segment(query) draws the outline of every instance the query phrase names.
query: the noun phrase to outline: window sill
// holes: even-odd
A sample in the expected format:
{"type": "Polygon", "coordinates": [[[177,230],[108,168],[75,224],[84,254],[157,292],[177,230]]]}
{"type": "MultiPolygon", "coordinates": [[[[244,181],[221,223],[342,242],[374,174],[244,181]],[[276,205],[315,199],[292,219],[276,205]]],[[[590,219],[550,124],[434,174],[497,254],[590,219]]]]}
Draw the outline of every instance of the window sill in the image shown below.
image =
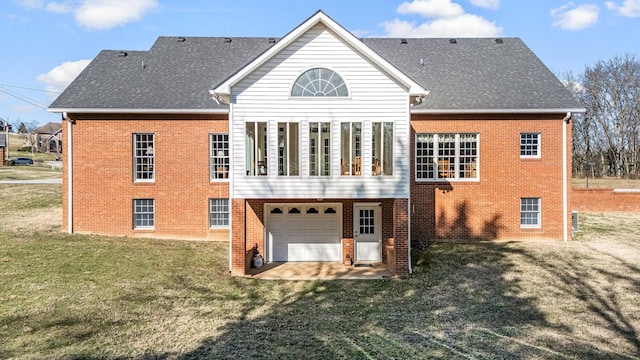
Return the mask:
{"type": "Polygon", "coordinates": [[[541,158],[540,156],[536,157],[521,156],[520,159],[526,161],[537,161],[541,160],[541,158]]]}
{"type": "Polygon", "coordinates": [[[436,183],[440,184],[445,183],[479,183],[481,179],[477,178],[473,178],[475,179],[468,178],[470,179],[415,179],[416,184],[417,183],[436,183]]]}
{"type": "Polygon", "coordinates": [[[155,232],[155,228],[134,228],[133,231],[137,233],[153,233],[155,232]]]}
{"type": "Polygon", "coordinates": [[[155,180],[151,181],[134,181],[133,184],[137,186],[146,186],[155,185],[155,180]]]}

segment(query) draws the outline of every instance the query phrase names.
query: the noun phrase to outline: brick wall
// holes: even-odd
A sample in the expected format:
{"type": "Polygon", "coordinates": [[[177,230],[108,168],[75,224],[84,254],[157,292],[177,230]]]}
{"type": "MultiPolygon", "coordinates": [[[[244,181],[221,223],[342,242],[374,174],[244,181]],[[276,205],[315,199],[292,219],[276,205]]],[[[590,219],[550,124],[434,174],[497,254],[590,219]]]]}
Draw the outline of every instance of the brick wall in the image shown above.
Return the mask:
{"type": "MultiPolygon", "coordinates": [[[[544,238],[563,239],[562,174],[562,120],[565,114],[548,115],[414,115],[412,123],[412,140],[416,133],[478,133],[480,145],[479,181],[459,182],[415,182],[415,142],[412,142],[411,201],[411,226],[413,242],[419,242],[434,238],[445,239],[467,239],[486,240],[510,238],[544,238]],[[524,196],[541,198],[541,217],[542,227],[538,229],[520,229],[520,200],[524,196]],[[541,159],[520,159],[520,136],[521,132],[541,132],[541,159]]],[[[567,129],[568,149],[571,136],[570,125],[565,125],[567,129]]],[[[570,154],[568,150],[568,172],[571,168],[570,154]]]]}
{"type": "MultiPolygon", "coordinates": [[[[188,239],[228,240],[229,229],[209,229],[209,198],[229,198],[229,182],[210,182],[209,165],[209,133],[216,132],[228,133],[228,123],[225,115],[177,115],[173,116],[151,115],[133,115],[126,119],[104,115],[79,115],[73,116],[73,173],[74,179],[73,200],[74,206],[73,227],[75,232],[123,236],[147,236],[188,239]],[[155,144],[155,181],[150,183],[133,182],[133,133],[153,133],[155,144]],[[152,198],[155,202],[155,229],[151,231],[133,230],[133,199],[152,198]]],[[[63,171],[63,228],[67,228],[67,171],[63,171]]],[[[65,124],[63,132],[63,143],[68,151],[68,144],[65,124]]]]}
{"type": "Polygon", "coordinates": [[[5,165],[5,147],[0,147],[0,166],[1,166],[5,165]]]}
{"type": "Polygon", "coordinates": [[[571,209],[581,212],[640,212],[640,192],[608,189],[573,189],[572,194],[571,209]]]}

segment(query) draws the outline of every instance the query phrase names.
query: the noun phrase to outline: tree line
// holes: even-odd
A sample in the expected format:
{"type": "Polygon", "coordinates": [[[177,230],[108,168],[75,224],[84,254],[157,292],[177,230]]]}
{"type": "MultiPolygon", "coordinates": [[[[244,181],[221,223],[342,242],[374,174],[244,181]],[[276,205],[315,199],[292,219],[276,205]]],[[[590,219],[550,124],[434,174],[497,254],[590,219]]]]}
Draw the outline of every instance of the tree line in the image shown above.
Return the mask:
{"type": "Polygon", "coordinates": [[[584,71],[576,76],[570,73],[564,75],[565,84],[586,109],[585,113],[574,116],[573,127],[573,176],[580,177],[617,177],[634,178],[639,177],[640,159],[640,62],[634,55],[626,54],[607,60],[602,60],[591,66],[585,67],[584,71]]]}

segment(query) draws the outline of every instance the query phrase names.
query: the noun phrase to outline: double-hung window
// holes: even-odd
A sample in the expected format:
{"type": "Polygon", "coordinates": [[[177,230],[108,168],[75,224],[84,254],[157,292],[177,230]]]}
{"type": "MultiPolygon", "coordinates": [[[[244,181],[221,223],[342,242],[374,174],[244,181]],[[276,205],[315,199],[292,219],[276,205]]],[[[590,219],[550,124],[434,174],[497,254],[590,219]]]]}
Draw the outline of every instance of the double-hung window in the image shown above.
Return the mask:
{"type": "Polygon", "coordinates": [[[209,224],[211,228],[228,227],[229,225],[230,214],[229,207],[229,199],[223,198],[216,199],[209,199],[209,224]]]}
{"type": "Polygon", "coordinates": [[[330,164],[331,142],[330,122],[309,122],[309,176],[330,176],[330,164]]]}
{"type": "Polygon", "coordinates": [[[134,229],[139,230],[149,230],[154,229],[155,223],[155,212],[154,199],[133,199],[133,205],[134,229]]]}
{"type": "Polygon", "coordinates": [[[520,154],[521,158],[540,158],[540,133],[520,133],[520,154]]]}
{"type": "Polygon", "coordinates": [[[152,133],[135,133],[133,136],[133,153],[134,181],[139,182],[152,182],[155,178],[155,173],[154,134],[152,133]]]}
{"type": "Polygon", "coordinates": [[[478,179],[479,135],[472,133],[461,133],[457,134],[451,133],[427,133],[425,134],[416,134],[416,157],[415,155],[416,171],[415,176],[418,181],[461,181],[474,180],[478,179]]]}
{"type": "Polygon", "coordinates": [[[540,198],[521,198],[520,205],[520,222],[521,228],[540,228],[541,226],[540,212],[541,208],[541,203],[540,198]]]}
{"type": "Polygon", "coordinates": [[[229,147],[229,138],[228,134],[210,134],[210,180],[219,180],[228,179],[229,175],[230,158],[229,147]]]}

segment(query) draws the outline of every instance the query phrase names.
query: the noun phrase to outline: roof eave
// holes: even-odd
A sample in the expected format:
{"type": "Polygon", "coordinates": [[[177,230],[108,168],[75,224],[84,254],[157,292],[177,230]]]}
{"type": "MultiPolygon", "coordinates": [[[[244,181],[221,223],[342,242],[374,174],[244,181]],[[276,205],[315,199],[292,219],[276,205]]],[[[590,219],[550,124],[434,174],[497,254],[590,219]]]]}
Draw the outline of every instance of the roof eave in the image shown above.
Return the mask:
{"type": "Polygon", "coordinates": [[[569,112],[574,113],[583,113],[587,110],[584,108],[534,108],[532,109],[411,109],[410,112],[414,114],[490,114],[494,113],[509,114],[519,114],[523,113],[534,114],[546,114],[565,113],[569,112]]]}
{"type": "Polygon", "coordinates": [[[134,108],[136,109],[126,108],[50,108],[46,111],[53,113],[92,113],[97,114],[120,113],[145,114],[226,114],[230,111],[227,109],[142,109],[134,108]]]}

